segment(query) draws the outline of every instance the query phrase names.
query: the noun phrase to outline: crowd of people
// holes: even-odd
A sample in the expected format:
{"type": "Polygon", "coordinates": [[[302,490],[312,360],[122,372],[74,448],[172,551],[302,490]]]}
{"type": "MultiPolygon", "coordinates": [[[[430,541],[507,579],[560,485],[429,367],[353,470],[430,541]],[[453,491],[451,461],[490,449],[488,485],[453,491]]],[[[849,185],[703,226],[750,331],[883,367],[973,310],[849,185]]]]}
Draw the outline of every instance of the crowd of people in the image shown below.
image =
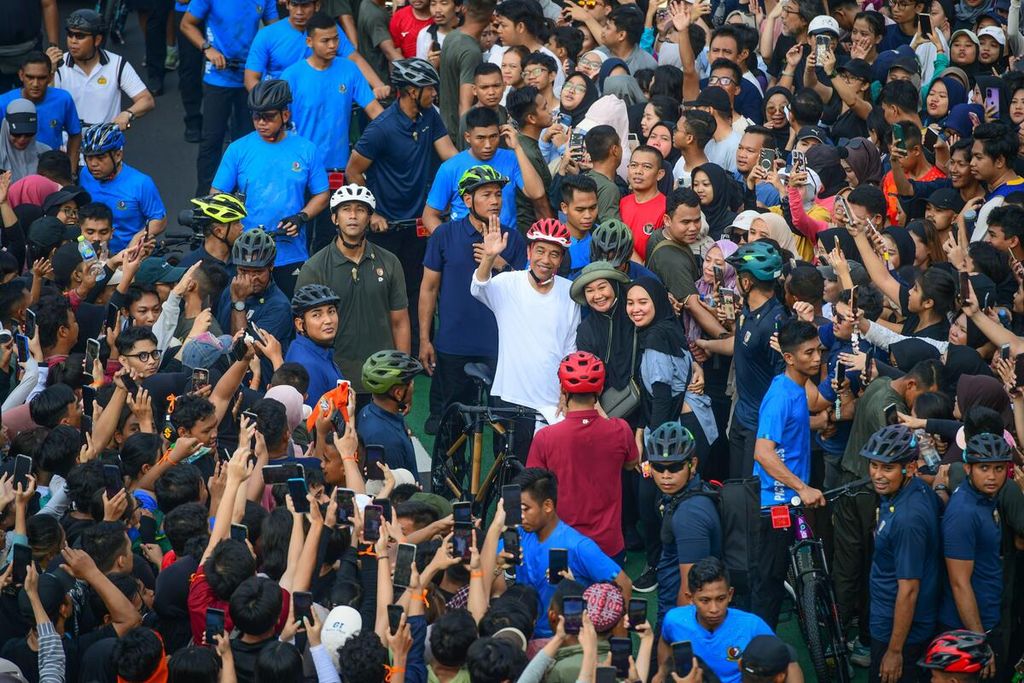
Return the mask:
{"type": "Polygon", "coordinates": [[[131,0],[146,41],[145,78],[108,43],[117,34],[93,8],[61,12],[55,0],[0,3],[0,451],[0,679],[33,683],[251,682],[390,683],[800,683],[829,674],[801,667],[795,627],[785,643],[776,630],[793,603],[793,538],[819,538],[842,632],[831,677],[886,683],[1021,681],[1024,669],[1024,273],[1024,47],[1020,0],[360,0],[131,0]],[[469,456],[452,445],[483,385],[507,430],[510,476],[491,508],[453,495],[440,460],[469,456]],[[136,122],[169,97],[164,75],[177,69],[185,145],[196,145],[196,197],[169,215],[156,182],[135,166],[167,152],[138,145],[136,122]],[[418,441],[434,436],[433,464],[418,441]]]}

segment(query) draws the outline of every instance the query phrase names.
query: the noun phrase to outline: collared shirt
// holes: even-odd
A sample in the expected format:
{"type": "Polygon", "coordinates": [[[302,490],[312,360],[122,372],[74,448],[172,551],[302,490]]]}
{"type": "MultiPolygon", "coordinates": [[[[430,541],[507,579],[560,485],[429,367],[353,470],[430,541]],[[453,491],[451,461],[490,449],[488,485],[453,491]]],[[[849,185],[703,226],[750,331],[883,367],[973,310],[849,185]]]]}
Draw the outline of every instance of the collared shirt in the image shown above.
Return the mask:
{"type": "Polygon", "coordinates": [[[162,219],[166,216],[166,210],[153,179],[126,163],[122,163],[121,169],[112,180],[98,181],[85,169],[80,175],[80,185],[91,195],[92,201],[105,203],[113,211],[113,224],[114,232],[109,245],[112,254],[125,248],[133,236],[141,230],[151,221],[162,219]]]}
{"type": "Polygon", "coordinates": [[[774,377],[786,368],[781,355],[770,348],[769,341],[775,330],[776,320],[781,324],[786,318],[785,309],[777,299],[773,297],[753,312],[744,304],[736,337],[736,350],[734,354],[734,365],[736,376],[736,386],[744,388],[736,401],[734,417],[744,428],[756,430],[760,404],[774,377]]]}
{"type": "MultiPolygon", "coordinates": [[[[61,149],[64,145],[63,134],[76,135],[81,134],[81,120],[70,92],[51,86],[47,88],[42,102],[34,103],[38,117],[37,141],[54,149],[61,149]]],[[[0,117],[5,114],[7,106],[15,99],[24,98],[20,87],[0,95],[0,117]]]]}
{"type": "Polygon", "coordinates": [[[242,60],[243,64],[236,68],[215,69],[211,61],[205,61],[204,82],[211,85],[228,88],[244,88],[244,64],[261,23],[270,23],[278,18],[277,3],[272,0],[219,0],[191,0],[187,12],[205,26],[205,38],[228,60],[242,60]]]}
{"type": "Polygon", "coordinates": [[[870,578],[870,632],[873,640],[888,642],[892,634],[893,620],[899,580],[919,580],[919,589],[910,631],[905,642],[909,644],[925,643],[934,634],[938,612],[941,570],[939,520],[942,513],[939,499],[927,484],[915,477],[910,479],[894,497],[880,497],[870,578]]]}
{"type": "Polygon", "coordinates": [[[305,404],[313,407],[325,393],[335,388],[338,381],[345,379],[334,360],[333,345],[327,347],[319,345],[303,334],[297,334],[289,346],[285,358],[285,362],[295,362],[304,366],[309,372],[310,380],[305,404]]]}
{"type": "Polygon", "coordinates": [[[360,437],[366,445],[379,445],[384,447],[384,460],[390,469],[403,468],[417,476],[418,472],[414,448],[408,434],[404,417],[400,414],[392,413],[383,409],[371,401],[359,413],[357,420],[360,437]]]}
{"type": "MultiPolygon", "coordinates": [[[[679,564],[691,564],[702,558],[710,556],[721,557],[722,534],[720,518],[715,505],[709,496],[700,494],[703,484],[701,477],[696,474],[677,495],[686,495],[684,499],[677,504],[671,515],[662,520],[660,535],[662,543],[662,552],[657,564],[658,590],[658,614],[659,618],[676,605],[681,580],[679,564]]],[[[666,506],[671,503],[672,497],[662,495],[661,500],[666,506]]]]}
{"type": "Polygon", "coordinates": [[[662,628],[662,637],[665,642],[691,641],[694,655],[700,658],[718,677],[723,683],[739,683],[741,676],[738,660],[742,652],[753,638],[760,635],[775,635],[770,627],[758,616],[732,607],[728,608],[725,618],[713,631],[707,630],[697,619],[695,606],[689,605],[671,609],[666,616],[662,628]]]}
{"type": "MultiPolygon", "coordinates": [[[[294,332],[290,301],[272,280],[267,289],[262,293],[248,297],[245,301],[246,310],[253,311],[251,323],[278,339],[285,350],[294,332]]],[[[227,335],[231,331],[231,319],[233,310],[230,286],[224,289],[221,295],[216,316],[218,322],[227,335]]]]}
{"type": "MultiPolygon", "coordinates": [[[[482,244],[483,238],[467,218],[441,224],[432,234],[427,243],[423,266],[442,275],[438,297],[439,325],[433,342],[439,353],[496,358],[498,354],[498,331],[493,312],[470,294],[469,282],[477,266],[473,249],[473,244],[482,244]]],[[[508,243],[501,257],[515,269],[523,269],[526,264],[525,242],[519,231],[503,225],[501,231],[508,236],[508,243]]]]}
{"type": "Polygon", "coordinates": [[[131,64],[120,55],[99,49],[99,61],[89,74],[66,52],[62,64],[55,73],[54,85],[67,91],[71,94],[83,125],[92,125],[111,122],[122,110],[122,93],[132,100],[145,91],[146,86],[131,64]]]}
{"type": "Polygon", "coordinates": [[[343,375],[350,381],[357,393],[367,393],[361,382],[362,363],[376,351],[394,348],[395,344],[390,319],[390,312],[406,309],[408,305],[404,275],[401,262],[395,255],[377,245],[367,242],[361,259],[355,263],[341,252],[335,241],[312,256],[302,267],[297,280],[296,289],[308,284],[322,284],[331,288],[339,297],[339,331],[335,339],[334,358],[343,375]]]}
{"type": "Polygon", "coordinates": [[[233,277],[235,273],[235,267],[229,254],[228,261],[225,262],[210,254],[205,248],[205,246],[200,246],[199,248],[184,255],[178,263],[178,266],[186,268],[200,261],[203,261],[208,264],[215,264],[225,269],[230,277],[233,277]]]}

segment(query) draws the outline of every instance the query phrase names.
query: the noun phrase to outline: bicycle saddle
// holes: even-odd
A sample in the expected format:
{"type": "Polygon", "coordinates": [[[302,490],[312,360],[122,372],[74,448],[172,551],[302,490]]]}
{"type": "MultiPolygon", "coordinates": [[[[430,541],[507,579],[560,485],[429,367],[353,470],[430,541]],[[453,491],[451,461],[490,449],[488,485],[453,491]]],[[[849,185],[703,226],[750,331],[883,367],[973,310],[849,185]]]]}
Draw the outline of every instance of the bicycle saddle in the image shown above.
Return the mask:
{"type": "Polygon", "coordinates": [[[493,381],[493,370],[485,363],[475,363],[471,362],[464,365],[464,371],[469,377],[489,387],[493,381]]]}

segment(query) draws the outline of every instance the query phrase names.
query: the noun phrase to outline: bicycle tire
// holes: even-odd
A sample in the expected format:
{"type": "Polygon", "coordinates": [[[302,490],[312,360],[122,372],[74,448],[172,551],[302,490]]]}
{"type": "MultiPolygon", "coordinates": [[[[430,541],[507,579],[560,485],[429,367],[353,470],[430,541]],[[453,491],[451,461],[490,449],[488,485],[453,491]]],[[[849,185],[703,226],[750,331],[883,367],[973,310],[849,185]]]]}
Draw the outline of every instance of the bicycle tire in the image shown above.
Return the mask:
{"type": "Polygon", "coordinates": [[[501,497],[502,486],[511,484],[514,478],[525,468],[513,454],[508,454],[501,469],[490,484],[483,497],[478,515],[484,522],[486,527],[490,521],[490,512],[497,504],[501,497]]]}
{"type": "Polygon", "coordinates": [[[801,582],[799,614],[800,623],[815,672],[819,683],[849,683],[850,679],[846,648],[841,633],[834,633],[835,619],[835,605],[825,576],[817,573],[805,574],[801,582]]]}
{"type": "Polygon", "coordinates": [[[464,493],[469,491],[469,465],[467,457],[467,450],[470,445],[469,441],[449,457],[448,450],[464,432],[464,423],[460,413],[452,405],[442,415],[434,441],[431,457],[431,492],[451,500],[457,500],[465,497],[464,493]],[[463,496],[456,496],[445,482],[450,477],[463,492],[463,496]]]}

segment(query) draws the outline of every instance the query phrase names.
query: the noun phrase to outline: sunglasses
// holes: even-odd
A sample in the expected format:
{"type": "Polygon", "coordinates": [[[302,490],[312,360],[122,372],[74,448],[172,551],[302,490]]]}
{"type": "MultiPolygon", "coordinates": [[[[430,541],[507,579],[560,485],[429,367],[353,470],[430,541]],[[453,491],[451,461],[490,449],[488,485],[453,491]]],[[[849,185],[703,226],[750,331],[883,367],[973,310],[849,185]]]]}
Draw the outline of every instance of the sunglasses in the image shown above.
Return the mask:
{"type": "Polygon", "coordinates": [[[656,472],[661,473],[680,473],[688,463],[682,462],[680,463],[663,463],[661,464],[649,463],[651,469],[656,472]]]}
{"type": "Polygon", "coordinates": [[[271,122],[277,119],[279,112],[252,112],[252,119],[255,121],[262,121],[271,122]]]}
{"type": "Polygon", "coordinates": [[[12,138],[25,139],[33,137],[36,133],[14,133],[10,133],[12,138]]]}
{"type": "Polygon", "coordinates": [[[596,5],[596,0],[577,0],[576,4],[580,7],[585,8],[594,8],[596,5]]]}
{"type": "Polygon", "coordinates": [[[87,39],[93,37],[93,34],[75,31],[68,30],[66,33],[66,37],[78,40],[82,40],[87,39]]]}

